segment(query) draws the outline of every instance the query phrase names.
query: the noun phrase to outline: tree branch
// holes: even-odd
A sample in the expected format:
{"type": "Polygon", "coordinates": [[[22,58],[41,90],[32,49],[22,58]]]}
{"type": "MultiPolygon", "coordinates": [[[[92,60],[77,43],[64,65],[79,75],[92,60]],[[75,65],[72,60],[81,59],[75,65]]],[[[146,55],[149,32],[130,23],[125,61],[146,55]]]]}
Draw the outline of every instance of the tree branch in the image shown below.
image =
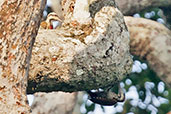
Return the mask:
{"type": "Polygon", "coordinates": [[[131,71],[132,60],[129,51],[129,35],[124,22],[123,16],[115,6],[115,2],[110,0],[100,0],[93,2],[89,4],[84,1],[76,0],[74,9],[69,9],[74,7],[69,6],[68,10],[68,3],[64,3],[63,7],[64,7],[65,20],[60,28],[53,30],[40,30],[38,35],[34,46],[30,69],[29,85],[28,89],[28,93],[31,93],[39,91],[47,91],[45,92],[54,91],[80,91],[94,89],[100,88],[105,88],[111,86],[115,84],[127,74],[131,71]],[[89,12],[90,9],[91,15],[89,12]]]}
{"type": "Polygon", "coordinates": [[[168,9],[171,5],[171,1],[169,0],[116,0],[116,3],[118,3],[118,5],[121,11],[124,15],[131,15],[137,12],[141,12],[139,11],[146,9],[150,7],[166,7],[164,8],[168,7],[168,9]]]}
{"type": "Polygon", "coordinates": [[[158,7],[161,8],[164,13],[165,17],[166,17],[165,22],[166,20],[165,24],[166,23],[165,25],[170,29],[171,29],[171,7],[170,9],[171,4],[171,0],[116,0],[121,11],[124,15],[132,15],[136,13],[141,12],[143,10],[150,8],[154,8],[158,7]]]}
{"type": "Polygon", "coordinates": [[[161,24],[151,20],[141,18],[125,17],[125,20],[128,27],[128,29],[130,33],[131,43],[130,41],[131,54],[135,55],[147,60],[151,68],[156,72],[160,79],[162,79],[167,85],[171,87],[171,44],[171,31],[161,24]]]}

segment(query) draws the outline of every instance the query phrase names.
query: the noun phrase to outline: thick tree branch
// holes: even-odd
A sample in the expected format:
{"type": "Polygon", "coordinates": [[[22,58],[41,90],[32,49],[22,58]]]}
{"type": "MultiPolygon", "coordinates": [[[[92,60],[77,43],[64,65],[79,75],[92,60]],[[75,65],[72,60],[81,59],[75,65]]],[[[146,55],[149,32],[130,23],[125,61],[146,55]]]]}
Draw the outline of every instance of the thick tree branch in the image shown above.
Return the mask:
{"type": "Polygon", "coordinates": [[[45,1],[37,0],[32,0],[28,1],[18,0],[8,1],[10,0],[4,0],[0,8],[0,110],[1,108],[0,113],[3,114],[9,113],[14,114],[22,114],[29,113],[29,108],[26,102],[27,100],[26,95],[26,91],[28,72],[30,59],[31,55],[31,51],[34,41],[36,35],[38,30],[42,12],[44,8],[45,5],[45,1]]]}
{"type": "Polygon", "coordinates": [[[116,0],[121,11],[124,15],[132,15],[136,13],[141,12],[143,10],[150,8],[155,8],[157,7],[162,9],[166,18],[165,19],[166,23],[165,21],[166,24],[165,24],[170,30],[171,28],[171,7],[170,9],[171,4],[171,0],[116,0]]]}
{"type": "Polygon", "coordinates": [[[116,0],[116,3],[118,3],[118,5],[121,11],[124,15],[131,15],[135,13],[140,12],[142,10],[146,9],[150,7],[166,7],[164,8],[168,7],[168,9],[171,5],[171,0],[116,0]]]}
{"type": "MultiPolygon", "coordinates": [[[[127,74],[131,71],[132,60],[129,51],[129,35],[124,22],[123,16],[115,6],[115,2],[110,0],[99,0],[91,3],[91,5],[85,1],[76,0],[74,3],[75,8],[69,6],[69,10],[67,1],[63,5],[64,9],[65,19],[61,27],[57,29],[53,30],[40,30],[35,43],[31,62],[29,82],[28,93],[32,93],[38,91],[55,91],[59,90],[66,91],[74,91],[94,89],[99,87],[104,88],[111,86],[115,84],[127,74]],[[91,15],[89,12],[90,9],[91,15]]],[[[73,5],[72,1],[70,5],[73,5]]]]}
{"type": "Polygon", "coordinates": [[[130,50],[133,55],[139,56],[142,58],[147,60],[151,68],[156,72],[160,79],[161,79],[169,86],[171,86],[171,43],[171,31],[168,29],[163,25],[154,21],[153,21],[146,19],[141,18],[125,17],[125,20],[128,27],[128,29],[130,33],[131,40],[130,44],[131,50],[130,50]]]}

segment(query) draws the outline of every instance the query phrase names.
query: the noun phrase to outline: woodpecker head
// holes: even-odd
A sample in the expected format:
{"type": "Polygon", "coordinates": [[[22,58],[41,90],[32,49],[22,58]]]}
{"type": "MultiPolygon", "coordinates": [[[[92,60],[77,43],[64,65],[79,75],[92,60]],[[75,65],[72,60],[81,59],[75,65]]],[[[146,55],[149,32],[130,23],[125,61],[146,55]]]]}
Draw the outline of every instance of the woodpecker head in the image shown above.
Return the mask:
{"type": "Polygon", "coordinates": [[[55,12],[50,12],[52,13],[49,13],[46,20],[41,23],[41,27],[45,29],[55,29],[56,27],[61,25],[62,21],[59,17],[55,12]],[[59,23],[55,25],[52,23],[57,22],[59,23]]]}
{"type": "Polygon", "coordinates": [[[53,26],[53,22],[58,21],[61,25],[62,21],[59,17],[55,12],[52,12],[48,14],[46,21],[48,29],[53,29],[57,28],[53,26]]]}

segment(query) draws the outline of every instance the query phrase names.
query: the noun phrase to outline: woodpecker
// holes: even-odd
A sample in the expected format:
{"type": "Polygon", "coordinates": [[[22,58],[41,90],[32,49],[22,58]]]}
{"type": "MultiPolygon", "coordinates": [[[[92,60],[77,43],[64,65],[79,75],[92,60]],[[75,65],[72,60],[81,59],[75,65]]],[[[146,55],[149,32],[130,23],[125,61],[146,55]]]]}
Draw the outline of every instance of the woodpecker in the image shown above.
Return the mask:
{"type": "Polygon", "coordinates": [[[40,26],[42,27],[40,28],[49,29],[55,29],[54,25],[53,27],[53,22],[56,21],[60,22],[59,23],[59,27],[60,26],[62,22],[62,18],[61,20],[58,15],[54,12],[50,12],[52,13],[49,13],[46,20],[42,22],[41,22],[40,26]]]}
{"type": "Polygon", "coordinates": [[[87,92],[89,95],[89,100],[90,100],[95,103],[105,106],[110,106],[114,105],[118,102],[123,102],[125,99],[125,95],[123,91],[119,85],[119,90],[118,94],[115,93],[111,91],[99,91],[95,92],[87,91],[87,92]]]}

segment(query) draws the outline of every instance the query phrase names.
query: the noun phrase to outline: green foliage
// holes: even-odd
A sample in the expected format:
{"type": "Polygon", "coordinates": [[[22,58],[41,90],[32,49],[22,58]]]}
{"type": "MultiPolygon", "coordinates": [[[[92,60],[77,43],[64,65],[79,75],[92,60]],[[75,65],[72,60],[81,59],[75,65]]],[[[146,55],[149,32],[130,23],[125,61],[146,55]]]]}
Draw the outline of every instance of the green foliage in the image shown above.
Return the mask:
{"type": "Polygon", "coordinates": [[[94,111],[95,107],[95,104],[94,103],[90,105],[85,104],[85,107],[87,111],[85,114],[87,114],[89,113],[87,112],[94,111]]]}
{"type": "Polygon", "coordinates": [[[161,9],[157,8],[148,8],[150,9],[143,10],[143,11],[139,13],[141,17],[147,18],[148,17],[145,16],[149,14],[150,18],[149,19],[155,20],[155,22],[158,18],[162,18],[162,13],[161,9]]]}
{"type": "MultiPolygon", "coordinates": [[[[139,94],[139,98],[143,101],[145,100],[146,94],[140,94],[142,93],[146,93],[146,90],[144,86],[145,82],[153,82],[155,84],[154,88],[151,89],[152,95],[155,95],[156,97],[160,96],[165,98],[169,100],[169,103],[167,104],[162,104],[158,107],[156,107],[158,110],[158,114],[165,114],[170,111],[171,111],[171,101],[170,103],[171,99],[171,89],[166,87],[165,91],[168,91],[169,94],[166,97],[163,93],[159,93],[158,90],[157,86],[161,81],[153,71],[149,68],[147,70],[143,71],[140,73],[132,73],[129,77],[130,80],[131,78],[132,83],[133,84],[125,87],[127,91],[130,86],[135,85],[139,94]]],[[[142,109],[138,107],[134,107],[136,110],[132,111],[136,114],[146,114],[151,113],[146,109],[142,110],[142,109]]],[[[124,103],[124,108],[125,112],[130,112],[129,108],[130,109],[133,108],[129,102],[130,101],[126,101],[125,105],[124,103]]],[[[152,101],[150,104],[154,105],[153,104],[152,101]]],[[[125,78],[123,81],[126,80],[125,78]]]]}

